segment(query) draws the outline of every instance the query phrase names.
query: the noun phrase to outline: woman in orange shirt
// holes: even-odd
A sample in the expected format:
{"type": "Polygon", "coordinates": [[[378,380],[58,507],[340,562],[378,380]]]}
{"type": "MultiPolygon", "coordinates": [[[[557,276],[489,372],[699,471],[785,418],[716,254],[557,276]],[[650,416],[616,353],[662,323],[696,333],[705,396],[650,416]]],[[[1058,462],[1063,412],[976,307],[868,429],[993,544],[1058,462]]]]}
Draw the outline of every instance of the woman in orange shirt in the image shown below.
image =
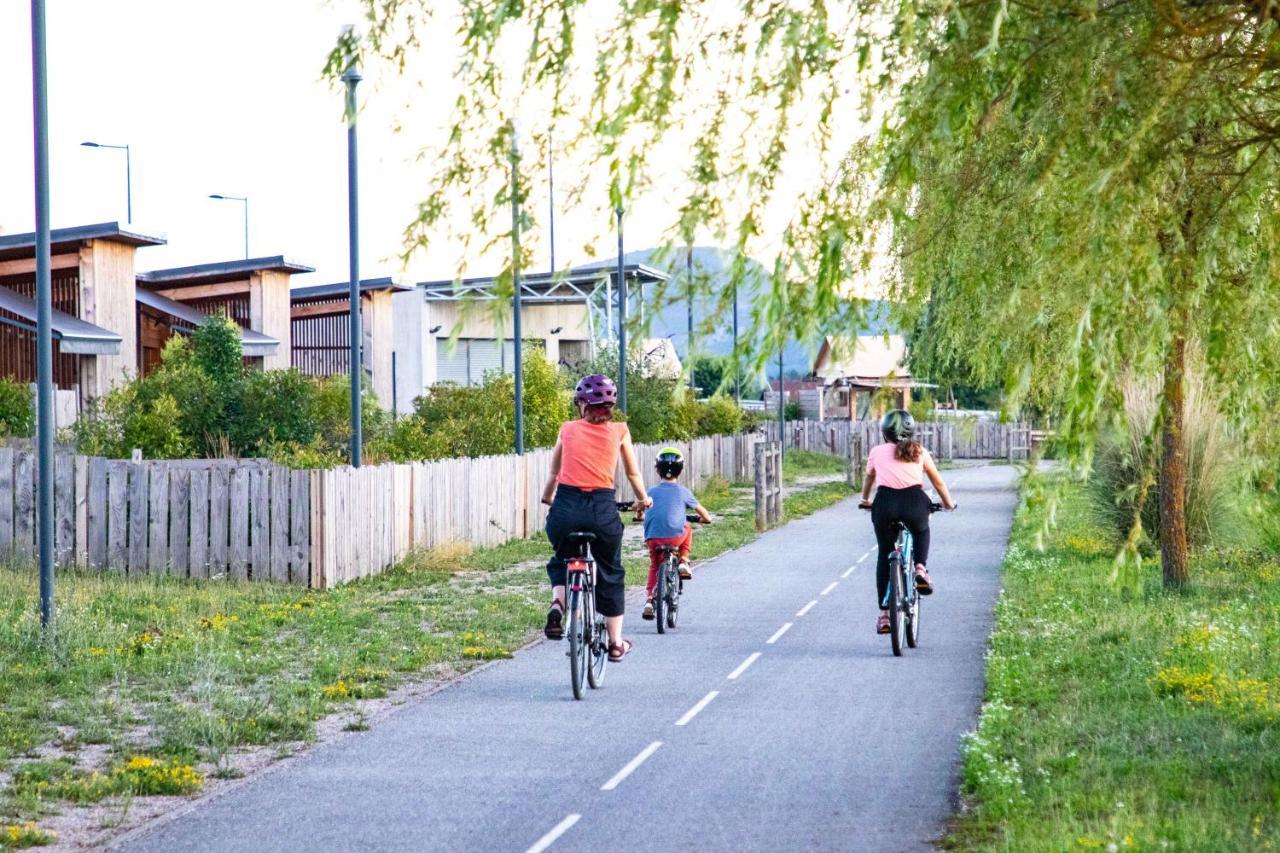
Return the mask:
{"type": "Polygon", "coordinates": [[[610,662],[619,662],[631,650],[632,642],[622,638],[625,591],[625,574],[621,554],[623,525],[616,506],[615,473],[620,456],[639,505],[651,506],[637,463],[628,426],[612,419],[617,397],[616,387],[609,377],[594,373],[578,382],[574,399],[581,419],[563,423],[552,455],[550,475],[541,499],[551,507],[544,529],[556,553],[546,566],[554,595],[544,631],[549,639],[562,639],[566,578],[566,559],[576,553],[576,546],[565,541],[571,532],[591,532],[597,536],[589,547],[596,566],[596,609],[606,618],[610,662]]]}

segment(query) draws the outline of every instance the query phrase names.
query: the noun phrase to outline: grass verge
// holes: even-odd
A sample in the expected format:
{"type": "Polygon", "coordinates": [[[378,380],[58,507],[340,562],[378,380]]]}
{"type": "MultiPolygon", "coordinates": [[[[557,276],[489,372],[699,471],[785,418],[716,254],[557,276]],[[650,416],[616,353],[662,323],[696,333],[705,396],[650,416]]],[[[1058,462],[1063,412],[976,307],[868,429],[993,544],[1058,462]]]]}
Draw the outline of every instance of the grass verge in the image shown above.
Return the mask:
{"type": "MultiPolygon", "coordinates": [[[[193,794],[213,777],[232,778],[252,769],[244,757],[289,753],[315,738],[317,721],[340,712],[350,715],[349,730],[364,726],[360,700],[378,699],[409,679],[449,677],[488,660],[505,657],[537,635],[546,602],[545,536],[486,549],[446,548],[412,555],[392,571],[322,593],[269,584],[206,583],[73,572],[59,573],[57,631],[51,641],[41,637],[36,612],[37,581],[30,567],[0,567],[0,850],[43,845],[54,839],[41,823],[74,806],[96,804],[123,814],[136,797],[193,794]]],[[[750,486],[719,481],[702,488],[699,496],[718,522],[698,531],[694,557],[702,560],[744,544],[756,536],[750,486]]],[[[789,517],[807,514],[849,495],[848,490],[824,484],[788,497],[789,517]]],[[[632,556],[627,559],[629,583],[642,583],[648,561],[632,556]]]]}
{"type": "Polygon", "coordinates": [[[1043,519],[1043,509],[1025,506],[1019,513],[1004,567],[1004,593],[998,605],[988,662],[987,700],[977,729],[964,750],[964,792],[970,805],[955,821],[946,844],[955,850],[1270,850],[1280,843],[1280,564],[1275,553],[1216,550],[1195,557],[1190,588],[1179,594],[1162,590],[1156,568],[1148,565],[1146,586],[1138,597],[1123,599],[1109,582],[1114,551],[1108,532],[1094,521],[1083,490],[1071,491],[1042,553],[1031,545],[1043,519]]]}

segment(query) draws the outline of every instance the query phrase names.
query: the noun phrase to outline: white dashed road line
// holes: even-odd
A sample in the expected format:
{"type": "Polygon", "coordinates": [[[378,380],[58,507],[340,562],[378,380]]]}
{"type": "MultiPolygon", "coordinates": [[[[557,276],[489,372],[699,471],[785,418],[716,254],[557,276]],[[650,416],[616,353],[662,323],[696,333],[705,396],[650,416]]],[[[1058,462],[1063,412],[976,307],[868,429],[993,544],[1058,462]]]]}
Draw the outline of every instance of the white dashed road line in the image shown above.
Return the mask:
{"type": "Polygon", "coordinates": [[[797,617],[802,617],[808,613],[817,603],[817,600],[813,600],[800,609],[796,614],[797,617]]]}
{"type": "Polygon", "coordinates": [[[838,581],[833,581],[819,594],[823,596],[828,594],[835,589],[838,585],[838,581]]]}
{"type": "Polygon", "coordinates": [[[719,691],[711,691],[677,721],[675,725],[680,726],[685,726],[717,696],[719,691]]]}
{"type": "Polygon", "coordinates": [[[761,652],[754,652],[745,659],[733,672],[728,675],[728,680],[735,680],[761,656],[761,652]]]}
{"type": "Polygon", "coordinates": [[[851,566],[842,573],[841,579],[848,578],[851,573],[855,570],[856,564],[851,566]]]}
{"type": "Polygon", "coordinates": [[[786,623],[773,634],[766,642],[766,644],[775,644],[794,624],[793,622],[786,623]]]}
{"type": "Polygon", "coordinates": [[[614,789],[662,746],[662,741],[654,741],[636,756],[606,783],[601,787],[601,791],[609,791],[614,789]]]}
{"type": "Polygon", "coordinates": [[[857,563],[862,563],[871,556],[872,552],[868,551],[870,552],[865,553],[858,559],[857,563]]]}
{"type": "Polygon", "coordinates": [[[542,853],[546,850],[560,837],[579,821],[581,814],[570,814],[528,849],[526,853],[542,853]]]}

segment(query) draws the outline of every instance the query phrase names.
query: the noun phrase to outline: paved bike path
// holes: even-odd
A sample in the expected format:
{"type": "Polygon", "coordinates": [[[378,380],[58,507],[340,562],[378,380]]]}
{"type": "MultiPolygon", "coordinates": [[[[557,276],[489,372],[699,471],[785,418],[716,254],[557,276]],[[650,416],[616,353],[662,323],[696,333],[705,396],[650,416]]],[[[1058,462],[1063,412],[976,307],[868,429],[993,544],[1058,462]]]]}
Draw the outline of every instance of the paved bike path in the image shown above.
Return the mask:
{"type": "Polygon", "coordinates": [[[129,850],[525,850],[542,842],[551,850],[926,850],[953,810],[961,736],[974,722],[980,701],[985,647],[1015,498],[1012,468],[993,466],[948,472],[961,512],[934,516],[934,575],[939,593],[924,600],[922,648],[895,660],[886,637],[874,635],[874,555],[858,562],[875,544],[868,518],[852,500],[794,522],[708,564],[687,590],[678,631],[659,637],[651,624],[629,616],[626,633],[638,646],[623,664],[608,666],[604,688],[575,703],[570,696],[564,643],[543,643],[379,721],[370,731],[343,737],[123,845],[129,850]]]}

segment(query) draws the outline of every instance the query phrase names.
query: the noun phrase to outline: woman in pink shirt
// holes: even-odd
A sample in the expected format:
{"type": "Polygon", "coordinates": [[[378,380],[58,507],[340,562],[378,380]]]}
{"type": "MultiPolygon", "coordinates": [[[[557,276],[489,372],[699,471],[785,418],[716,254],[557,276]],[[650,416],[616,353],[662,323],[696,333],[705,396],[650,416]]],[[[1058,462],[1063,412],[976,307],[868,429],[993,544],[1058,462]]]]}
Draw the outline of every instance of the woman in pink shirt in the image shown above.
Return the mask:
{"type": "Polygon", "coordinates": [[[881,431],[886,443],[877,446],[869,452],[861,506],[871,510],[879,550],[877,566],[877,599],[881,606],[877,624],[877,633],[890,633],[889,613],[883,606],[886,601],[889,581],[889,557],[895,548],[899,521],[912,532],[916,587],[920,594],[929,595],[934,589],[926,567],[930,541],[929,528],[930,500],[923,487],[924,476],[928,476],[947,510],[956,507],[929,453],[915,438],[914,418],[906,410],[892,410],[881,420],[881,431]],[[876,491],[874,503],[870,499],[873,487],[876,491]]]}

